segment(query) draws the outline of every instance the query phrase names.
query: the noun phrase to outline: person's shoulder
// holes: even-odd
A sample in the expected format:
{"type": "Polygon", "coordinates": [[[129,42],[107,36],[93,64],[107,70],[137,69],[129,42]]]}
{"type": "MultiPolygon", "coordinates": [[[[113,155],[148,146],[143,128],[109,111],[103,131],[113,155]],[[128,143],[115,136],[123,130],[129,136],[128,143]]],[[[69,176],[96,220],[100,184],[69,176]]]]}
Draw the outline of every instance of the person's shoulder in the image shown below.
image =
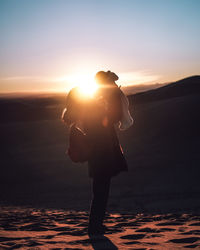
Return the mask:
{"type": "Polygon", "coordinates": [[[76,98],[78,91],[78,87],[75,87],[71,89],[67,95],[67,99],[69,99],[74,98],[72,99],[76,98]]]}
{"type": "Polygon", "coordinates": [[[74,87],[69,91],[68,96],[71,96],[76,94],[78,90],[78,87],[74,87]]]}
{"type": "Polygon", "coordinates": [[[68,92],[66,100],[67,100],[67,105],[71,103],[72,103],[76,102],[77,96],[77,90],[78,92],[77,87],[72,88],[69,92],[68,92]]]}

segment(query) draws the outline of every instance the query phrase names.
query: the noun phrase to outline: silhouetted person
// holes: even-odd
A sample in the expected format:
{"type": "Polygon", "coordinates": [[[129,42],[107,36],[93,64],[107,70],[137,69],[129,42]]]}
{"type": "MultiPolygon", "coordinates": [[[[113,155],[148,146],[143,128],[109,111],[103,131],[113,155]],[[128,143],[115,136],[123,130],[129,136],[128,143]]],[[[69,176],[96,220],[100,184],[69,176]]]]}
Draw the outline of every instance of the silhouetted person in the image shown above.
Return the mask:
{"type": "Polygon", "coordinates": [[[92,190],[93,194],[90,211],[88,233],[91,234],[103,234],[105,229],[103,224],[109,193],[111,178],[123,171],[128,171],[127,164],[120,146],[114,125],[121,121],[125,113],[123,110],[126,104],[122,105],[122,93],[115,82],[119,78],[116,74],[109,71],[107,72],[101,71],[96,74],[96,80],[99,84],[99,88],[94,98],[80,98],[77,87],[71,90],[67,98],[66,113],[65,111],[64,120],[69,124],[75,123],[85,132],[91,149],[88,161],[89,171],[89,175],[92,179],[92,190]]]}

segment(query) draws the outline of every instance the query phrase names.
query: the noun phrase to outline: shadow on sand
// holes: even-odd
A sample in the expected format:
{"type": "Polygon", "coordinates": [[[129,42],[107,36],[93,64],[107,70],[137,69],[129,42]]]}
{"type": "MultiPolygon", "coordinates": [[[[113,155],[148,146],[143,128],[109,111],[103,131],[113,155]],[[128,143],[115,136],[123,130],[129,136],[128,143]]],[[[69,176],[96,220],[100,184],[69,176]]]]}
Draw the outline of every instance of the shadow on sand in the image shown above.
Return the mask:
{"type": "Polygon", "coordinates": [[[94,250],[110,249],[114,250],[118,250],[118,247],[115,245],[113,243],[109,238],[103,235],[99,236],[89,236],[90,242],[94,250]]]}

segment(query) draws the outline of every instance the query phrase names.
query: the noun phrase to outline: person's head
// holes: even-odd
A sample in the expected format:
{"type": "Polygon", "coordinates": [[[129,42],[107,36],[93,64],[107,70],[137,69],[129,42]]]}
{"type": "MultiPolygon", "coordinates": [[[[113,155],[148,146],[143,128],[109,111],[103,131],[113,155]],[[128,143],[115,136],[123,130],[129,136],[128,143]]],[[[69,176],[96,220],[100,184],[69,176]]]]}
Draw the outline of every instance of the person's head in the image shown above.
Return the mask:
{"type": "Polygon", "coordinates": [[[107,72],[103,71],[99,71],[95,76],[95,81],[96,79],[97,83],[102,84],[106,84],[113,83],[119,79],[119,78],[114,72],[108,71],[107,72]]]}

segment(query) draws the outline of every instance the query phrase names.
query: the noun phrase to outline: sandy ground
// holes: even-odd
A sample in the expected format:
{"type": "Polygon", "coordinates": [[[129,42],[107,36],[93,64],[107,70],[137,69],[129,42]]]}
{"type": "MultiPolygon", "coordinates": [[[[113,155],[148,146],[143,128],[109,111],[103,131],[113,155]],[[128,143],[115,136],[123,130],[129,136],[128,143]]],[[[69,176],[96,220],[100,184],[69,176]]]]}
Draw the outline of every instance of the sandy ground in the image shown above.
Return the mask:
{"type": "Polygon", "coordinates": [[[127,213],[115,214],[109,214],[106,219],[105,223],[109,230],[102,237],[89,238],[87,234],[87,227],[88,213],[84,212],[57,210],[15,207],[2,207],[0,215],[0,249],[90,249],[177,249],[191,248],[200,249],[200,216],[196,214],[136,214],[127,213]]]}

